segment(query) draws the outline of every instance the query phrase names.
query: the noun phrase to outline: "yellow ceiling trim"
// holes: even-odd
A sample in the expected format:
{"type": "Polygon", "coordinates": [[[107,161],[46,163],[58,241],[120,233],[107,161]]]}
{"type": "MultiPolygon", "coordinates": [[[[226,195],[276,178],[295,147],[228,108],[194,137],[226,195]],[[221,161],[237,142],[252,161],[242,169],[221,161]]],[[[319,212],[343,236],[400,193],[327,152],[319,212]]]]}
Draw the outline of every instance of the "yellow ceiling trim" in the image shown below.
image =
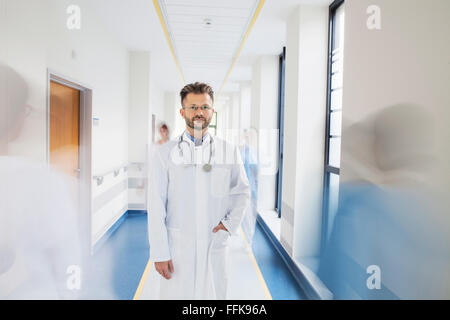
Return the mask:
{"type": "Polygon", "coordinates": [[[232,63],[226,76],[219,91],[219,96],[224,86],[230,75],[237,60],[252,29],[265,2],[265,0],[260,0],[253,16],[246,32],[242,40],[238,50],[236,54],[233,59],[232,63]]]}
{"type": "Polygon", "coordinates": [[[159,0],[153,0],[153,3],[157,14],[164,32],[164,34],[168,43],[174,59],[177,68],[181,77],[181,79],[184,86],[185,84],[185,80],[182,72],[177,58],[175,52],[166,24],[160,7],[158,1],[159,0]]]}

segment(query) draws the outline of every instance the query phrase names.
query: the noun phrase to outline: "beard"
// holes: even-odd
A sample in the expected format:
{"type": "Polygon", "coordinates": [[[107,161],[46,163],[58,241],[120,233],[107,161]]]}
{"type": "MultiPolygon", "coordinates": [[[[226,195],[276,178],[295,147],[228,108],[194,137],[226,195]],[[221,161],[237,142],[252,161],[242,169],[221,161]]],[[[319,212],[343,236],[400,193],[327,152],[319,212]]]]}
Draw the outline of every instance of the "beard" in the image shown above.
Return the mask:
{"type": "Polygon", "coordinates": [[[207,128],[207,126],[208,128],[211,121],[212,117],[212,115],[209,119],[204,117],[198,117],[196,116],[192,118],[191,119],[186,116],[185,117],[185,121],[188,127],[189,127],[195,130],[202,130],[207,128]],[[198,119],[202,119],[204,120],[201,125],[201,126],[195,123],[195,121],[198,119]]]}

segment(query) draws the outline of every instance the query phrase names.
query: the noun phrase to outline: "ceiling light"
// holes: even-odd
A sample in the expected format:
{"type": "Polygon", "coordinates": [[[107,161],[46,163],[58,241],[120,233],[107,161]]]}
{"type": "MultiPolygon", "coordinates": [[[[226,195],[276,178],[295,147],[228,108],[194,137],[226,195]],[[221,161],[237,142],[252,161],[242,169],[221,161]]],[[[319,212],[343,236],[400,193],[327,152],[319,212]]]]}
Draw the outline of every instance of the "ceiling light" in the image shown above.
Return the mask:
{"type": "Polygon", "coordinates": [[[212,23],[211,19],[207,18],[206,18],[203,20],[204,26],[206,29],[211,29],[212,25],[212,23]]]}

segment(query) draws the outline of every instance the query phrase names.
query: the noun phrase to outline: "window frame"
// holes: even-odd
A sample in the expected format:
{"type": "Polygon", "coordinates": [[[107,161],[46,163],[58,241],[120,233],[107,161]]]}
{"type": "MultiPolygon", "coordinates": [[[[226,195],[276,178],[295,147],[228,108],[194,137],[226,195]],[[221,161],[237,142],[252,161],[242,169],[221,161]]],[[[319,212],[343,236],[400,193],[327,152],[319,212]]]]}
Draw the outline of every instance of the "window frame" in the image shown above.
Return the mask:
{"type": "Polygon", "coordinates": [[[212,124],[210,122],[209,128],[213,128],[214,130],[214,135],[218,134],[217,133],[217,111],[215,111],[212,118],[213,121],[212,124]]]}
{"type": "Polygon", "coordinates": [[[332,174],[340,176],[340,168],[333,166],[329,164],[330,156],[330,139],[336,136],[331,135],[330,128],[331,130],[331,121],[330,121],[332,112],[331,107],[332,79],[333,74],[332,72],[333,54],[335,42],[335,34],[336,14],[338,9],[344,4],[345,0],[335,0],[329,7],[328,45],[328,55],[327,78],[327,93],[326,116],[324,162],[323,196],[322,215],[322,230],[321,241],[322,253],[328,239],[329,219],[330,176],[332,174]]]}
{"type": "Polygon", "coordinates": [[[276,182],[277,180],[276,191],[276,210],[279,218],[281,218],[282,204],[282,170],[283,166],[284,126],[284,117],[285,95],[285,88],[286,54],[286,47],[283,47],[283,51],[279,56],[279,67],[278,90],[278,134],[279,144],[278,157],[278,168],[276,182]]]}

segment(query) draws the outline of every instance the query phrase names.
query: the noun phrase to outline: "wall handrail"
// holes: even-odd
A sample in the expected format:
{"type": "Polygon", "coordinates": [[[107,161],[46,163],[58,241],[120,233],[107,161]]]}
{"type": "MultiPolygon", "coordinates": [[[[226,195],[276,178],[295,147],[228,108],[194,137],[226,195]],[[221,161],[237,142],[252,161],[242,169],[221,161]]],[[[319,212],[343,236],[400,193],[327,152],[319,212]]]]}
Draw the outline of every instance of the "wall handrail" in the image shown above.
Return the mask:
{"type": "Polygon", "coordinates": [[[101,185],[103,182],[104,177],[111,174],[114,174],[114,177],[118,176],[120,172],[121,169],[124,169],[124,172],[126,172],[130,163],[124,163],[124,164],[106,172],[102,174],[99,174],[93,175],[93,180],[95,180],[97,181],[97,185],[101,185]]]}
{"type": "Polygon", "coordinates": [[[145,168],[147,164],[144,162],[131,162],[130,161],[129,166],[137,166],[139,171],[140,171],[144,170],[142,169],[145,168]]]}

